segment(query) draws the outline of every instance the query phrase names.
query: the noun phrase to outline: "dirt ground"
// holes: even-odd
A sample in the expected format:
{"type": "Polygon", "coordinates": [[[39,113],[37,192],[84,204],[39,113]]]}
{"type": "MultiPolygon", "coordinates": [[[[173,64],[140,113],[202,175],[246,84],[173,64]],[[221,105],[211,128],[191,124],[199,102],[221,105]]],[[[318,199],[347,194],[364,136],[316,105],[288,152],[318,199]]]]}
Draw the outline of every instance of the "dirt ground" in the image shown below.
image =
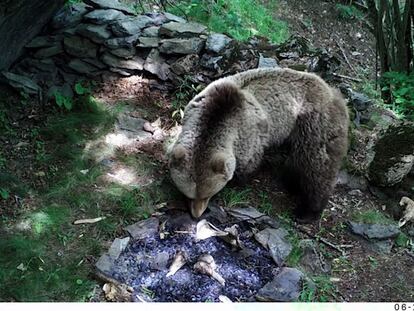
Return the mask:
{"type": "MultiPolygon", "coordinates": [[[[97,149],[97,153],[104,156],[97,165],[91,158],[83,159],[93,139],[99,145],[113,127],[115,119],[111,116],[89,121],[81,111],[76,115],[80,120],[70,119],[69,115],[48,105],[40,106],[28,100],[22,104],[19,96],[5,92],[7,114],[3,117],[0,140],[2,146],[0,155],[1,183],[7,185],[8,197],[0,200],[0,232],[4,238],[0,245],[0,251],[5,254],[0,261],[3,271],[0,275],[0,300],[11,301],[60,301],[64,300],[77,301],[93,300],[101,294],[100,285],[91,272],[96,259],[114,237],[120,236],[125,225],[146,217],[156,211],[156,206],[174,200],[182,200],[181,196],[175,193],[169,181],[161,143],[130,148],[119,148],[105,157],[103,149],[97,149]],[[111,176],[120,168],[131,168],[146,185],[134,188],[104,177],[111,176]],[[95,225],[73,226],[73,221],[80,218],[91,218],[105,215],[105,220],[95,225]],[[30,244],[30,252],[21,244],[23,240],[30,244]],[[42,214],[49,216],[49,221],[39,220],[42,214]],[[37,244],[48,245],[47,249],[42,248],[37,244]],[[67,131],[61,130],[67,125],[67,131]]],[[[318,292],[302,296],[302,301],[414,301],[414,261],[410,247],[395,245],[389,254],[376,251],[369,242],[350,233],[346,223],[356,215],[374,210],[384,214],[391,221],[399,220],[393,210],[398,209],[398,200],[380,199],[367,190],[361,191],[338,185],[320,222],[312,225],[300,226],[292,222],[291,211],[294,203],[267,168],[255,176],[245,185],[231,187],[236,193],[249,190],[248,203],[284,221],[296,231],[296,240],[311,239],[317,243],[316,252],[331,269],[317,272],[313,275],[318,292]]],[[[353,76],[358,72],[373,74],[375,54],[372,37],[359,20],[339,20],[335,14],[334,4],[329,1],[281,1],[276,16],[287,21],[290,28],[310,40],[315,46],[332,49],[343,59],[340,73],[353,76]]],[[[142,117],[152,122],[160,118],[161,126],[167,134],[177,124],[171,117],[173,110],[172,97],[150,86],[149,80],[111,80],[97,88],[94,95],[108,111],[129,111],[130,115],[142,117]]],[[[219,204],[226,204],[226,196],[218,196],[219,204]]],[[[300,262],[299,254],[294,262],[300,262]]]]}

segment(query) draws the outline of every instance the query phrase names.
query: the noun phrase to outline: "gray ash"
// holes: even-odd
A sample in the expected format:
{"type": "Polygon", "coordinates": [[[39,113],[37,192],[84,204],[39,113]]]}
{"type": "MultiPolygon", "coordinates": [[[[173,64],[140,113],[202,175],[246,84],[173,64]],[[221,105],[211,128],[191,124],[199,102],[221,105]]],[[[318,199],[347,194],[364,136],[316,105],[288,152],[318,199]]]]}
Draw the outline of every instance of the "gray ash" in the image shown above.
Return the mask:
{"type": "Polygon", "coordinates": [[[152,293],[152,300],[160,302],[189,301],[199,302],[208,301],[218,301],[219,295],[225,295],[233,301],[249,301],[257,292],[262,287],[273,278],[273,270],[276,266],[266,250],[254,241],[241,237],[244,247],[243,251],[232,251],[229,245],[218,238],[213,237],[202,241],[196,242],[192,234],[176,234],[162,240],[157,237],[133,241],[117,260],[112,273],[112,277],[133,287],[137,293],[152,293]],[[215,280],[205,275],[196,274],[192,268],[198,257],[205,253],[212,255],[218,267],[217,270],[227,282],[224,287],[215,280]],[[188,263],[172,276],[166,277],[170,263],[178,250],[185,250],[189,256],[188,263]],[[168,263],[166,260],[168,253],[168,263]]]}

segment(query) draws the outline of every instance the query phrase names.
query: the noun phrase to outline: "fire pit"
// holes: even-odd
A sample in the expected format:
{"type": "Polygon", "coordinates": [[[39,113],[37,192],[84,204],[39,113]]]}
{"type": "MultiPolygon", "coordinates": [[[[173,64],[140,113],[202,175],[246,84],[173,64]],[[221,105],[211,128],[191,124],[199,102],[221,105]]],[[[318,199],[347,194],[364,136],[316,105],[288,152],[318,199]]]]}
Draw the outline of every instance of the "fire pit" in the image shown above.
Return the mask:
{"type": "Polygon", "coordinates": [[[275,221],[252,208],[224,210],[217,206],[213,206],[203,219],[197,222],[186,212],[177,210],[166,210],[153,217],[125,228],[131,237],[115,240],[108,252],[101,256],[96,265],[99,276],[109,283],[103,287],[106,294],[111,293],[109,300],[153,301],[158,302],[196,302],[229,300],[234,301],[292,301],[298,298],[303,274],[295,269],[283,268],[283,263],[292,248],[286,239],[287,232],[275,221]],[[122,298],[117,298],[109,284],[118,286],[117,290],[123,291],[122,298]],[[279,279],[282,274],[286,274],[285,278],[279,279]]]}

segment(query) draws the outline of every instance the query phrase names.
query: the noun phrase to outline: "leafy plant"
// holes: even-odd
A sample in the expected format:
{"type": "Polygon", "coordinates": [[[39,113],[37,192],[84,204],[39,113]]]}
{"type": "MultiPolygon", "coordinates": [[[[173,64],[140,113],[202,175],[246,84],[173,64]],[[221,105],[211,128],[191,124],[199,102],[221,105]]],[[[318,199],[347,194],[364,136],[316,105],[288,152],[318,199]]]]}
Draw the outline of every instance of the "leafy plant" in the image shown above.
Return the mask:
{"type": "Polygon", "coordinates": [[[167,9],[172,13],[179,15],[185,14],[191,19],[206,25],[214,32],[227,33],[231,36],[240,41],[246,41],[250,38],[257,35],[263,36],[268,38],[275,43],[283,43],[288,37],[288,31],[286,23],[275,19],[267,8],[255,0],[232,0],[228,1],[220,0],[216,1],[198,0],[188,0],[186,1],[179,1],[178,4],[167,9]]]}
{"type": "Polygon", "coordinates": [[[337,3],[335,7],[338,14],[341,19],[356,19],[360,20],[364,17],[362,12],[359,9],[352,5],[345,5],[337,3]]]}
{"type": "Polygon", "coordinates": [[[54,94],[55,101],[58,106],[62,108],[63,107],[67,110],[71,110],[73,106],[73,102],[72,98],[65,96],[60,92],[58,91],[57,90],[54,94]]]}
{"type": "Polygon", "coordinates": [[[0,197],[5,200],[9,198],[9,196],[10,196],[8,191],[6,189],[2,188],[0,188],[0,197]]]}
{"type": "Polygon", "coordinates": [[[201,86],[197,86],[191,79],[191,77],[186,75],[181,81],[180,85],[174,95],[174,98],[172,102],[172,109],[173,107],[172,118],[179,120],[183,119],[184,114],[184,108],[193,97],[201,90],[201,86]]]}
{"type": "Polygon", "coordinates": [[[391,91],[392,99],[392,104],[388,107],[397,113],[410,120],[414,120],[414,72],[407,74],[403,72],[397,72],[393,71],[384,73],[381,81],[384,86],[382,88],[383,91],[391,91]]]}

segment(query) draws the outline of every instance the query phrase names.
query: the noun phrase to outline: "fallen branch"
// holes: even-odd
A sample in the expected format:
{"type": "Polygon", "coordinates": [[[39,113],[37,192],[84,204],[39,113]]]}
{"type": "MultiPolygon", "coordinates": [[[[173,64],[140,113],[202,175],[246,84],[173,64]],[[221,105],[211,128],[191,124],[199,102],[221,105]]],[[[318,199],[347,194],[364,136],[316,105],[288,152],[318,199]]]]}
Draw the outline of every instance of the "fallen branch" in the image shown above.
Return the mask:
{"type": "Polygon", "coordinates": [[[100,221],[106,218],[107,217],[96,217],[98,218],[88,219],[82,219],[74,221],[73,225],[86,224],[92,224],[100,221]]]}
{"type": "Polygon", "coordinates": [[[349,61],[349,60],[345,52],[345,51],[342,46],[339,42],[339,38],[337,37],[336,36],[337,40],[335,41],[337,45],[341,51],[344,58],[346,62],[350,68],[355,74],[356,72],[356,71],[354,67],[353,67],[349,61]]]}
{"type": "Polygon", "coordinates": [[[332,73],[333,76],[344,79],[350,80],[356,82],[362,82],[362,80],[361,79],[355,78],[348,76],[335,73],[332,73]]]}
{"type": "Polygon", "coordinates": [[[345,248],[351,248],[354,246],[350,244],[336,245],[329,241],[321,237],[318,237],[314,235],[310,232],[301,226],[295,224],[295,228],[304,233],[310,237],[336,250],[342,254],[342,256],[346,256],[346,252],[342,249],[345,248]]]}

